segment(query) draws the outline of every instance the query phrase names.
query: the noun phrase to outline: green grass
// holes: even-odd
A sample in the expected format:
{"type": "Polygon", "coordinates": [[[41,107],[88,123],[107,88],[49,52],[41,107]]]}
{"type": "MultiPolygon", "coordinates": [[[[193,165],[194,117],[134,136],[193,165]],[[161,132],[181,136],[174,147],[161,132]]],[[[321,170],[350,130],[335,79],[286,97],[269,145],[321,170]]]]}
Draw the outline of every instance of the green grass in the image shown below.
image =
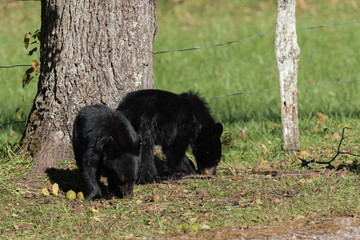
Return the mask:
{"type": "MultiPolygon", "coordinates": [[[[32,56],[28,56],[23,41],[25,33],[32,32],[40,28],[40,2],[19,2],[16,3],[0,5],[0,53],[2,57],[0,59],[0,66],[6,66],[22,64],[30,65],[33,59],[39,58],[38,53],[32,56]]],[[[0,69],[0,124],[19,121],[24,121],[32,106],[32,101],[36,93],[36,89],[37,85],[36,81],[31,82],[26,88],[22,88],[22,77],[28,67],[18,67],[20,68],[0,69]],[[21,120],[16,115],[16,108],[23,107],[25,114],[21,120]]],[[[19,140],[24,129],[24,124],[16,124],[12,126],[0,126],[0,149],[9,142],[12,144],[19,140]]]]}
{"type": "MultiPolygon", "coordinates": [[[[274,54],[274,33],[269,33],[247,41],[221,47],[181,53],[179,52],[155,55],[155,67],[156,87],[179,92],[186,91],[190,89],[197,90],[206,97],[278,87],[277,71],[274,54]]],[[[159,30],[155,43],[155,51],[167,49],[178,49],[209,45],[247,38],[261,32],[275,29],[276,9],[274,3],[262,3],[264,10],[259,10],[258,2],[245,1],[241,4],[235,4],[231,1],[222,2],[214,1],[210,4],[203,1],[196,1],[196,3],[188,2],[166,8],[166,16],[159,16],[159,30]],[[201,17],[193,10],[198,2],[202,2],[203,15],[208,10],[209,17],[201,17]]],[[[351,79],[360,79],[360,75],[357,70],[358,60],[356,51],[360,46],[355,36],[360,28],[360,24],[353,24],[298,32],[298,41],[301,49],[298,84],[301,85],[351,79]]],[[[299,116],[301,120],[311,117],[318,111],[339,115],[358,117],[358,100],[359,84],[357,82],[306,88],[301,88],[298,95],[299,101],[299,116]]],[[[264,119],[279,120],[279,91],[275,90],[270,92],[251,94],[209,100],[210,104],[217,119],[231,123],[243,120],[264,119]]],[[[321,25],[358,20],[356,14],[358,8],[353,8],[349,2],[329,6],[313,2],[305,9],[298,8],[297,28],[302,28],[321,25]],[[325,10],[320,11],[323,6],[325,10]],[[340,13],[330,15],[335,12],[340,13]]]]}
{"type": "MultiPolygon", "coordinates": [[[[251,169],[256,165],[270,165],[270,170],[287,171],[298,168],[300,161],[294,158],[284,160],[282,148],[282,133],[280,115],[279,90],[210,99],[208,103],[215,118],[224,124],[223,145],[223,157],[217,179],[188,179],[184,181],[136,186],[134,200],[70,201],[65,198],[64,193],[71,188],[79,190],[72,179],[62,185],[60,196],[43,196],[38,189],[31,189],[21,181],[34,162],[30,159],[12,152],[11,145],[20,139],[24,128],[23,124],[0,126],[0,146],[1,150],[0,167],[0,234],[6,238],[43,238],[44,234],[49,238],[92,238],[101,234],[108,238],[154,236],[174,232],[195,232],[199,229],[214,228],[241,224],[249,225],[296,218],[315,212],[317,217],[336,216],[359,213],[359,185],[357,157],[341,155],[334,162],[335,167],[344,166],[348,168],[347,176],[340,176],[334,172],[311,176],[294,176],[272,177],[252,174],[251,169]],[[159,202],[150,202],[155,193],[162,197],[159,202]],[[198,190],[206,190],[205,197],[198,194],[198,190]]],[[[274,33],[268,33],[250,40],[225,46],[195,51],[166,53],[154,56],[155,87],[179,93],[189,90],[199,91],[203,98],[241,92],[262,90],[279,86],[274,53],[274,33]]],[[[155,41],[155,51],[206,46],[250,37],[261,32],[275,30],[276,10],[276,1],[234,1],[197,0],[193,1],[163,0],[157,2],[158,31],[155,41]]],[[[344,127],[352,127],[345,132],[346,137],[341,149],[360,155],[359,142],[360,127],[359,98],[360,85],[357,81],[337,84],[302,88],[298,90],[299,110],[299,122],[301,149],[309,153],[309,158],[326,161],[335,155],[340,140],[338,136],[344,127]],[[318,111],[329,116],[322,122],[318,122],[318,111]]],[[[301,51],[298,84],[302,85],[352,79],[360,79],[358,51],[360,47],[360,23],[297,32],[298,40],[301,51]]],[[[2,56],[0,65],[29,64],[36,56],[28,57],[22,43],[25,32],[32,32],[40,27],[40,2],[20,2],[7,5],[0,5],[0,52],[2,56]]],[[[23,121],[27,118],[18,119],[15,113],[16,107],[23,106],[26,114],[30,110],[36,90],[36,81],[25,88],[21,88],[21,79],[26,68],[0,69],[0,123],[23,121]]],[[[297,28],[301,28],[359,20],[358,15],[360,5],[351,0],[335,3],[313,0],[297,6],[297,28]]],[[[50,177],[44,180],[44,188],[51,188],[50,182],[58,182],[50,177]]],[[[62,163],[61,168],[73,168],[73,161],[62,163]]]]}

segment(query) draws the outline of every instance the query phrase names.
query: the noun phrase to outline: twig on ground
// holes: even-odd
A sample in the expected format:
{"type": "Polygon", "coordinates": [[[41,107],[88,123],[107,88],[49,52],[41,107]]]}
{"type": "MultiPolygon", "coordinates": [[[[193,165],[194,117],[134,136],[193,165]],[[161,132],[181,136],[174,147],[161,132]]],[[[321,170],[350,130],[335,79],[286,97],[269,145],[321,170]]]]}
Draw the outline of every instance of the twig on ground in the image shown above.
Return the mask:
{"type": "Polygon", "coordinates": [[[327,168],[333,169],[335,168],[331,163],[339,156],[337,155],[344,154],[359,157],[360,157],[360,155],[349,153],[351,152],[344,152],[340,151],[341,145],[343,141],[346,137],[344,137],[345,129],[352,129],[350,128],[346,127],[342,129],[342,134],[340,142],[338,146],[337,152],[334,156],[330,161],[324,161],[326,162],[321,161],[317,161],[314,159],[313,159],[309,161],[305,159],[299,157],[299,158],[302,162],[301,165],[302,167],[306,167],[310,168],[309,164],[312,163],[322,164],[326,164],[328,165],[327,168]]]}

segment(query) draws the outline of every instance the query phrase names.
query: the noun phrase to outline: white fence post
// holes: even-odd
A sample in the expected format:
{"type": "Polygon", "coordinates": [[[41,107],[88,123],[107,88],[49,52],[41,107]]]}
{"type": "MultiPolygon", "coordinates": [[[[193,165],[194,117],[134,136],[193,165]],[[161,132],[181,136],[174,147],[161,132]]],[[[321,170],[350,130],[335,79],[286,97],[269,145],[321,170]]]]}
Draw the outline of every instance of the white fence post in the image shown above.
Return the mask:
{"type": "Polygon", "coordinates": [[[287,153],[295,154],[299,152],[299,139],[298,116],[297,89],[297,73],[300,49],[297,43],[295,11],[296,0],[277,0],[278,8],[275,38],[275,53],[280,83],[281,105],[281,113],[283,130],[284,148],[285,152],[287,153]]]}

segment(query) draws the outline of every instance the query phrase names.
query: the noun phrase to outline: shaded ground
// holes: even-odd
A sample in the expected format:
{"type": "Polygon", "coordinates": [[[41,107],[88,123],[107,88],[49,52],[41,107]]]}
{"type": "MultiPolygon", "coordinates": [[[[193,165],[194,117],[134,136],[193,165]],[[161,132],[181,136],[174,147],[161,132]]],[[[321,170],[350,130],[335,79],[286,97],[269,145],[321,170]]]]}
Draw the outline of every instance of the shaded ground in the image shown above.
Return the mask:
{"type": "Polygon", "coordinates": [[[158,239],[237,239],[305,239],[360,239],[360,219],[356,217],[337,217],[335,218],[324,218],[320,219],[300,218],[289,221],[276,222],[270,225],[242,226],[235,226],[218,229],[205,230],[198,233],[191,233],[187,234],[181,233],[174,233],[154,238],[158,239]]]}

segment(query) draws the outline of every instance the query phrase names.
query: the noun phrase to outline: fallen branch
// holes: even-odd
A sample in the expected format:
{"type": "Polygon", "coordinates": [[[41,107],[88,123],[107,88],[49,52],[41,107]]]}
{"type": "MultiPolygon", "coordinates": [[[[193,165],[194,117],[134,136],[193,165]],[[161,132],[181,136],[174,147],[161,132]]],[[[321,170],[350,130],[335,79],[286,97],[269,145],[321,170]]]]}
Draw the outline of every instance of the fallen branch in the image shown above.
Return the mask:
{"type": "Polygon", "coordinates": [[[338,156],[338,155],[343,154],[359,157],[360,157],[360,155],[353,154],[349,152],[344,152],[340,151],[341,145],[344,139],[345,139],[344,135],[345,131],[345,129],[352,129],[347,127],[346,127],[342,129],[342,134],[340,142],[338,146],[337,152],[334,156],[330,161],[318,161],[314,159],[307,161],[309,160],[304,159],[299,157],[299,158],[302,162],[301,165],[302,167],[306,167],[310,168],[309,164],[312,163],[322,164],[326,164],[328,165],[327,168],[332,169],[336,168],[331,164],[338,156]]]}

